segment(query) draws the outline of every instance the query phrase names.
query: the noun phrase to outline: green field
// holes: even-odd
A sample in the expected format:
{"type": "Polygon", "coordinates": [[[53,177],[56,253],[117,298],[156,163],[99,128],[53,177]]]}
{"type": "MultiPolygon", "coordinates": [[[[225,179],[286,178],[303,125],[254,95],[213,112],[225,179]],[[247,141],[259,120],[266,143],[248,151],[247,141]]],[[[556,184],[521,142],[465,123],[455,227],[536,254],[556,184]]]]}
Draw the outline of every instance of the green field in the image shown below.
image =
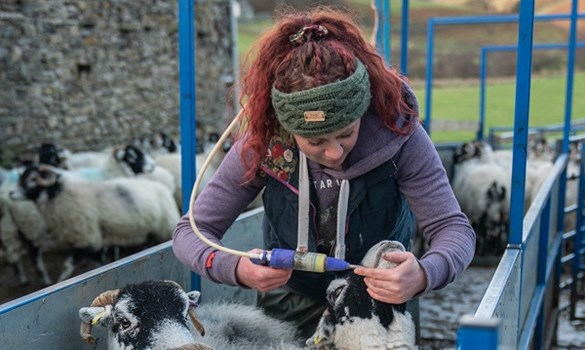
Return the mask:
{"type": "MultiPolygon", "coordinates": [[[[532,78],[530,115],[529,126],[539,126],[563,123],[565,112],[566,72],[549,76],[537,76],[532,78]]],[[[465,85],[455,83],[454,86],[438,87],[433,88],[432,103],[432,122],[436,120],[456,120],[479,121],[479,80],[471,82],[466,82],[465,85]]],[[[488,78],[488,85],[486,91],[486,107],[485,111],[486,121],[486,134],[491,126],[514,126],[515,79],[490,83],[488,78]]],[[[572,120],[585,119],[585,72],[577,72],[574,77],[573,96],[572,120]]],[[[459,141],[465,141],[474,137],[474,131],[446,131],[432,130],[431,134],[434,142],[459,141]]],[[[424,118],[425,104],[425,93],[424,84],[415,83],[414,87],[420,104],[421,118],[424,118]]]]}

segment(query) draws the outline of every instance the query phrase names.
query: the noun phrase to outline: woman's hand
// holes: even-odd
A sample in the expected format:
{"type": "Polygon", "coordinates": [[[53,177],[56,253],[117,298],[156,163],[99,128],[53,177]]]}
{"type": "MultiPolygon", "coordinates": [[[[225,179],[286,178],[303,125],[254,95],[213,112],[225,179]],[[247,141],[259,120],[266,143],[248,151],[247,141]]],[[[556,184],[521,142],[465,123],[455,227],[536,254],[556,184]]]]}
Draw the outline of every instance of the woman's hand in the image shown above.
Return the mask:
{"type": "Polygon", "coordinates": [[[389,252],[382,255],[383,259],[397,264],[397,266],[389,269],[383,268],[376,268],[358,267],[353,271],[357,274],[365,277],[365,281],[369,295],[376,300],[388,303],[397,304],[403,303],[411,299],[417,294],[425,289],[427,285],[426,275],[424,273],[415,256],[409,252],[389,252]]]}
{"type": "MultiPolygon", "coordinates": [[[[250,288],[255,289],[261,292],[266,292],[285,285],[291,276],[292,272],[292,269],[280,269],[263,266],[252,263],[250,259],[245,257],[240,258],[240,259],[236,269],[236,275],[238,282],[250,288]]],[[[262,251],[259,249],[255,249],[248,252],[257,253],[262,251]]]]}

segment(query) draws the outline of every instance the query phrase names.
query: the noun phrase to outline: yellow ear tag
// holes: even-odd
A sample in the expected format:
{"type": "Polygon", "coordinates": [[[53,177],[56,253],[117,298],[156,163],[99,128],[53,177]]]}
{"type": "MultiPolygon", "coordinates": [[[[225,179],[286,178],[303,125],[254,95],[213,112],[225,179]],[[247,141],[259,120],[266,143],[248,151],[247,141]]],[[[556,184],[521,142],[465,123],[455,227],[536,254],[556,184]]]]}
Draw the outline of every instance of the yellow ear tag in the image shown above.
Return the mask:
{"type": "Polygon", "coordinates": [[[313,338],[313,343],[316,345],[320,343],[322,339],[318,334],[314,334],[316,335],[313,338]]]}
{"type": "Polygon", "coordinates": [[[95,316],[94,317],[91,322],[92,325],[96,325],[106,312],[106,310],[103,310],[103,311],[99,313],[95,316]]]}

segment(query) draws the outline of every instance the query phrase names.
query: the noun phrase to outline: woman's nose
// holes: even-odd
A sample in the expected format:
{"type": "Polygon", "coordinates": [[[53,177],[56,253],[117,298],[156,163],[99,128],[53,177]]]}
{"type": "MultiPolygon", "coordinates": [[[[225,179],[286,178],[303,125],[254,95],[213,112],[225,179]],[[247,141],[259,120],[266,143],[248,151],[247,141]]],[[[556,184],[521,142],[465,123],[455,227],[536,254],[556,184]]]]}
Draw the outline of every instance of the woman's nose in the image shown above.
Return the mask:
{"type": "Polygon", "coordinates": [[[325,156],[329,159],[335,160],[341,158],[343,154],[343,148],[341,144],[333,144],[328,147],[327,148],[325,152],[325,156]]]}

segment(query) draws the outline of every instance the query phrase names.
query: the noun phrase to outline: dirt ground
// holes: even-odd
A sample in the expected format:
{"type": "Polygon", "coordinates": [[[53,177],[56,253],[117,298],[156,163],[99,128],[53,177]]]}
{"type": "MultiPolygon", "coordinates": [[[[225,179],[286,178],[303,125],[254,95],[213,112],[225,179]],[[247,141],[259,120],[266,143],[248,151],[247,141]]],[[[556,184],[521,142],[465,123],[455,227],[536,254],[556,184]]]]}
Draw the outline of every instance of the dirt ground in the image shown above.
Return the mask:
{"type": "MultiPolygon", "coordinates": [[[[33,265],[33,262],[29,259],[24,259],[24,266],[29,282],[25,284],[20,284],[14,269],[3,261],[0,264],[0,306],[5,303],[39,290],[45,287],[39,278],[33,265]]],[[[66,253],[52,253],[44,254],[43,259],[51,279],[54,284],[57,280],[63,264],[66,258],[66,253]]],[[[100,266],[100,263],[88,261],[80,264],[75,270],[74,275],[78,275],[84,273],[100,266]]],[[[120,251],[120,257],[124,257],[134,253],[134,251],[120,251]]]]}

